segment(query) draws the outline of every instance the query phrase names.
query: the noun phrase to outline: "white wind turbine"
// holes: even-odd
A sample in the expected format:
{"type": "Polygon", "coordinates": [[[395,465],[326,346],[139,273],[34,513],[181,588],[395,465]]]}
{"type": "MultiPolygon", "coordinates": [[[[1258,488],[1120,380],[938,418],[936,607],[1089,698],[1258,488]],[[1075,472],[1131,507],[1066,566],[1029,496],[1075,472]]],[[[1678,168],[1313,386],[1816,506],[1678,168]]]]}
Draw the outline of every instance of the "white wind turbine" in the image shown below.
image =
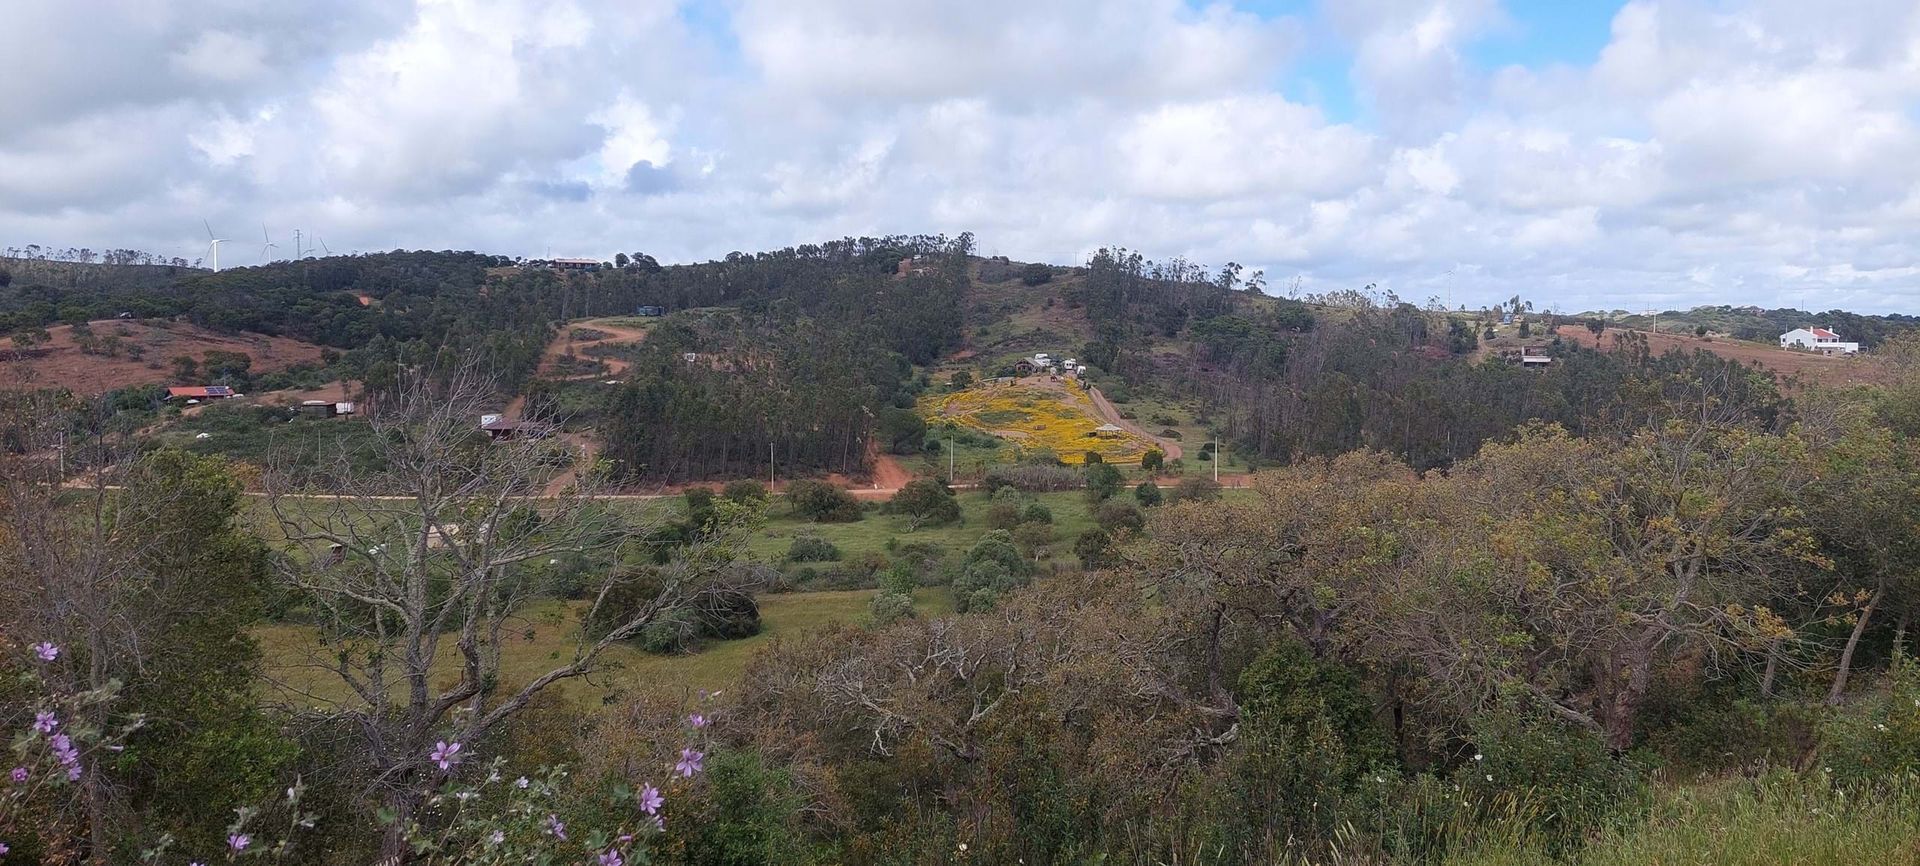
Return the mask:
{"type": "Polygon", "coordinates": [[[208,222],[203,218],[203,226],[206,227],[209,238],[208,257],[210,261],[212,271],[216,273],[220,270],[219,263],[219,245],[228,240],[215,238],[208,222]]]}
{"type": "Polygon", "coordinates": [[[264,244],[262,252],[262,264],[269,263],[273,260],[271,257],[271,251],[277,248],[277,244],[272,243],[266,227],[263,223],[263,236],[264,244]]]}

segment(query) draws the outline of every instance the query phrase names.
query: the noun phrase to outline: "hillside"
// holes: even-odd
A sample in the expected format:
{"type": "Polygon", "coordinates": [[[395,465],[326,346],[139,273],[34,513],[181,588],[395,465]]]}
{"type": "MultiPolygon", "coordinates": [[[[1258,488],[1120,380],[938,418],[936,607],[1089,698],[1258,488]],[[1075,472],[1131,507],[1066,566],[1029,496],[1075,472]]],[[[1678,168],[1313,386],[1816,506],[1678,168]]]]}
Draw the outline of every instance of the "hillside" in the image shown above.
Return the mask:
{"type": "Polygon", "coordinates": [[[126,387],[154,384],[201,384],[180,381],[174,370],[173,359],[185,356],[200,361],[210,352],[240,353],[250,358],[249,372],[262,373],[321,362],[324,348],[296,339],[245,333],[223,333],[186,323],[157,320],[106,320],[91,322],[77,334],[75,326],[63,325],[46,329],[48,339],[23,346],[17,341],[0,348],[0,363],[6,366],[10,383],[32,387],[60,387],[88,396],[126,387]]]}
{"type": "Polygon", "coordinates": [[[1865,356],[1830,356],[1781,349],[1776,344],[1714,336],[1699,336],[1691,333],[1653,332],[1608,327],[1600,336],[1583,326],[1561,325],[1557,332],[1559,338],[1590,348],[1612,350],[1622,336],[1634,333],[1645,338],[1652,353],[1705,351],[1730,360],[1762,367],[1781,377],[1796,377],[1809,383],[1842,384],[1880,381],[1884,376],[1884,367],[1877,359],[1865,356]]]}

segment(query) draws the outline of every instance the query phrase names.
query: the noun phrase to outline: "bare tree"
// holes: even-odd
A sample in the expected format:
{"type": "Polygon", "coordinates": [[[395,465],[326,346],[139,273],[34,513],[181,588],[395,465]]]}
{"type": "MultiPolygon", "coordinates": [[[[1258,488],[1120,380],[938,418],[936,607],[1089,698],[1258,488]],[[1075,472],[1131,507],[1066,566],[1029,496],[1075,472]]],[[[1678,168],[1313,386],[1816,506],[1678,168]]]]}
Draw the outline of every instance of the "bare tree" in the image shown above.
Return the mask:
{"type": "Polygon", "coordinates": [[[321,715],[354,731],[375,795],[396,819],[383,847],[386,857],[401,854],[401,830],[439,779],[429,754],[438,742],[475,744],[549,686],[591,673],[608,647],[634,636],[668,612],[751,589],[719,578],[732,572],[731,536],[722,531],[652,574],[658,591],[604,629],[583,630],[571,657],[524,683],[502,683],[501,656],[521,608],[543,589],[545,567],[564,558],[594,560],[605,572],[582,614],[583,622],[603,618],[611,595],[634,573],[620,563],[648,534],[636,517],[594,493],[595,472],[587,471],[555,496],[543,492],[568,460],[539,430],[523,428],[493,442],[478,420],[497,396],[489,380],[464,367],[444,376],[415,375],[381,400],[371,418],[377,471],[347,466],[343,454],[325,474],[332,489],[319,493],[294,473],[277,470],[269,475],[268,501],[289,545],[279,569],[285,581],[323,609],[329,646],[312,660],[339,677],[353,697],[323,708],[321,715]]]}

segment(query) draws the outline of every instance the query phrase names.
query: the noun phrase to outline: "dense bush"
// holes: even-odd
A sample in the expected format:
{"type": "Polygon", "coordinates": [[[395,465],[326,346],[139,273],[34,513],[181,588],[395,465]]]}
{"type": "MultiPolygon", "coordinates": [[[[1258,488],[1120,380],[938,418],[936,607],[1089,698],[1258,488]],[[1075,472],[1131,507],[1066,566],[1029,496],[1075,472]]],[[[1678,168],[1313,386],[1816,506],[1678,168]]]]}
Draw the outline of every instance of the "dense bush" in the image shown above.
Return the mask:
{"type": "Polygon", "coordinates": [[[1134,488],[1134,497],[1141,507],[1148,508],[1160,505],[1165,500],[1160,487],[1151,480],[1147,480],[1142,482],[1134,488]]]}
{"type": "Polygon", "coordinates": [[[852,522],[862,518],[862,510],[859,501],[844,489],[824,482],[803,478],[790,483],[785,494],[795,514],[801,517],[818,522],[852,522]]]}
{"type": "Polygon", "coordinates": [[[1838,782],[1857,784],[1920,774],[1920,665],[1905,661],[1888,674],[1884,686],[1867,695],[1856,704],[1834,714],[1822,730],[1822,743],[1818,757],[1821,767],[1838,782]]]}
{"type": "Polygon", "coordinates": [[[1004,593],[1029,583],[1033,566],[1021,553],[1011,534],[1000,529],[990,532],[967,551],[961,564],[961,573],[955,580],[952,587],[957,609],[961,611],[982,610],[992,607],[1004,593]]]}
{"type": "Polygon", "coordinates": [[[1139,508],[1133,504],[1122,501],[1115,500],[1101,503],[1096,510],[1095,519],[1099,526],[1110,533],[1137,532],[1144,528],[1145,518],[1139,508]]]}
{"type": "Polygon", "coordinates": [[[1200,476],[1190,476],[1179,481],[1167,497],[1168,503],[1193,502],[1207,502],[1220,500],[1221,494],[1221,485],[1209,478],[1200,476]]]}
{"type": "Polygon", "coordinates": [[[786,558],[788,562],[801,563],[835,562],[840,560],[842,554],[839,548],[826,539],[814,534],[809,533],[796,536],[790,543],[786,558]]]}
{"type": "Polygon", "coordinates": [[[887,504],[886,512],[907,517],[913,529],[925,525],[937,526],[958,522],[961,518],[961,508],[951,489],[938,479],[914,479],[904,485],[887,504]]]}
{"type": "Polygon", "coordinates": [[[1004,487],[1026,492],[1053,492],[1080,488],[1084,483],[1084,477],[1079,469],[1055,465],[1019,465],[1015,466],[997,466],[987,471],[980,485],[990,494],[1004,487]]]}
{"type": "Polygon", "coordinates": [[[756,505],[764,503],[770,498],[766,486],[754,480],[736,480],[725,485],[722,494],[724,498],[733,502],[745,505],[756,505]]]}

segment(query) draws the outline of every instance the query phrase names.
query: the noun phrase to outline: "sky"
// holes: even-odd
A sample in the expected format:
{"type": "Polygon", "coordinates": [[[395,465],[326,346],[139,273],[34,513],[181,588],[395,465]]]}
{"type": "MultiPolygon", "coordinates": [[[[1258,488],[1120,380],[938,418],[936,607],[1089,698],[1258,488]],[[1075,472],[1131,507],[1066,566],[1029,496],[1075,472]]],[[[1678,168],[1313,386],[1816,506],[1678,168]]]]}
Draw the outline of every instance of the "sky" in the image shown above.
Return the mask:
{"type": "Polygon", "coordinates": [[[206,221],[224,238],[222,265],[243,265],[293,252],[294,230],[336,252],[421,248],[610,259],[618,250],[678,263],[848,236],[974,231],[981,253],[1074,265],[1103,245],[1265,271],[1272,292],[1379,287],[1412,302],[1478,305],[1519,295],[1546,310],[1670,308],[1722,303],[1920,314],[1920,5],[1908,0],[1237,0],[280,0],[10,0],[0,48],[0,245],[139,249],[197,260],[207,249],[206,221]]]}

